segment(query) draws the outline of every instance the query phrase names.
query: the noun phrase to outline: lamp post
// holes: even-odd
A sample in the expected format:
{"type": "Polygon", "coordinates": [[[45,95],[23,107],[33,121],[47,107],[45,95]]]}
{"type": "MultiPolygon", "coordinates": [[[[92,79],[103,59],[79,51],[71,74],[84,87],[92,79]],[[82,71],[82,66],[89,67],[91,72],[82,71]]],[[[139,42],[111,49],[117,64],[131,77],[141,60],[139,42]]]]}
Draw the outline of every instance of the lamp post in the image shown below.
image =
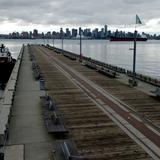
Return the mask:
{"type": "Polygon", "coordinates": [[[44,46],[45,44],[45,38],[43,38],[44,42],[44,46]]]}
{"type": "Polygon", "coordinates": [[[129,79],[129,83],[133,88],[133,86],[137,86],[136,75],[136,70],[135,72],[136,68],[136,52],[137,38],[137,32],[135,29],[134,36],[134,47],[129,49],[129,50],[133,50],[133,70],[132,75],[133,73],[132,77],[133,75],[132,79],[129,79]]]}
{"type": "Polygon", "coordinates": [[[136,40],[137,36],[137,32],[135,29],[134,36],[134,48],[133,52],[134,50],[133,55],[133,86],[137,85],[135,78],[136,76],[135,69],[136,71],[136,40]]]}
{"type": "Polygon", "coordinates": [[[53,37],[53,48],[54,46],[54,35],[53,37]]]}
{"type": "Polygon", "coordinates": [[[62,51],[61,52],[63,53],[63,28],[60,28],[60,32],[61,40],[61,49],[62,51]]]}
{"type": "Polygon", "coordinates": [[[63,36],[62,38],[62,51],[63,49],[63,36]]]}
{"type": "Polygon", "coordinates": [[[49,45],[49,40],[47,36],[47,45],[49,45]]]}
{"type": "Polygon", "coordinates": [[[137,86],[136,75],[136,71],[135,73],[136,67],[136,49],[137,35],[136,25],[138,24],[142,24],[142,23],[139,17],[138,16],[137,14],[136,17],[135,29],[134,36],[134,48],[130,50],[133,50],[133,78],[131,81],[129,78],[129,83],[133,84],[131,85],[133,86],[137,86]]]}
{"type": "Polygon", "coordinates": [[[82,61],[82,37],[81,33],[82,31],[80,26],[79,30],[80,40],[80,61],[82,61]]]}

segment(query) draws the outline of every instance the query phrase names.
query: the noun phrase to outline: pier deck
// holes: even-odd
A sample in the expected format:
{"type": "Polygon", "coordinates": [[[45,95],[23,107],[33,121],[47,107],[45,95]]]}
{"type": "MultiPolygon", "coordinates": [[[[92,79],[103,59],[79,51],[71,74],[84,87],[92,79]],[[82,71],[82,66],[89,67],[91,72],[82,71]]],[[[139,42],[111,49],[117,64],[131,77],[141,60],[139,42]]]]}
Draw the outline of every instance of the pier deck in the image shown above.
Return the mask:
{"type": "MultiPolygon", "coordinates": [[[[148,93],[152,88],[152,90],[157,88],[141,82],[140,87],[132,88],[127,85],[129,84],[126,84],[126,79],[124,83],[122,83],[124,78],[118,79],[113,79],[98,73],[96,70],[90,69],[80,63],[75,62],[77,61],[72,61],[69,59],[65,57],[60,55],[56,55],[57,58],[62,61],[66,64],[70,66],[84,76],[99,86],[100,86],[109,94],[114,98],[117,100],[118,99],[121,103],[125,104],[128,109],[131,109],[134,113],[134,110],[138,114],[145,119],[147,119],[157,126],[157,129],[160,125],[160,102],[158,98],[150,96],[152,95],[150,94],[145,94],[148,93]]],[[[48,50],[48,51],[51,55],[52,52],[48,50]]]]}
{"type": "Polygon", "coordinates": [[[67,57],[57,53],[42,46],[31,46],[25,47],[16,88],[12,110],[12,116],[10,121],[9,134],[9,138],[6,149],[6,159],[9,160],[14,158],[20,160],[34,160],[53,159],[63,160],[74,157],[74,159],[107,160],[133,160],[137,159],[141,160],[160,159],[160,139],[159,126],[160,120],[159,116],[160,112],[160,105],[158,100],[151,97],[145,93],[136,89],[132,88],[116,79],[110,78],[101,74],[94,69],[88,68],[74,58],[67,59],[67,57]],[[41,82],[34,80],[35,67],[32,72],[33,62],[36,69],[36,79],[40,78],[41,82]],[[65,133],[61,130],[65,128],[65,133]]]}
{"type": "MultiPolygon", "coordinates": [[[[100,132],[101,126],[104,130],[103,129],[102,133],[106,133],[104,127],[107,123],[106,113],[102,112],[102,114],[100,108],[104,111],[108,105],[114,105],[106,100],[106,93],[102,95],[102,90],[97,92],[98,88],[96,83],[92,83],[95,81],[89,81],[90,77],[99,78],[104,78],[104,80],[112,82],[113,79],[104,77],[106,76],[101,75],[95,71],[85,67],[81,65],[81,63],[72,60],[65,57],[61,54],[57,54],[49,50],[42,47],[32,47],[32,52],[35,56],[38,63],[41,69],[43,75],[46,82],[46,88],[51,96],[56,99],[56,100],[59,105],[59,107],[64,115],[68,125],[72,130],[72,124],[75,131],[76,131],[77,139],[80,137],[80,143],[84,139],[88,144],[85,143],[85,147],[81,149],[81,153],[87,152],[88,156],[93,156],[95,153],[95,157],[99,155],[100,157],[100,153],[104,152],[104,155],[101,154],[101,158],[106,156],[105,153],[106,146],[102,147],[98,146],[100,143],[97,143],[97,151],[95,146],[91,147],[89,143],[96,144],[96,138],[100,137],[104,137],[102,141],[106,139],[104,134],[101,135],[101,130],[100,132]],[[91,106],[85,106],[82,109],[81,105],[78,109],[76,103],[84,105],[82,104],[89,100],[86,100],[87,95],[93,100],[91,106]],[[85,92],[85,95],[75,94],[75,88],[69,83],[71,82],[85,92]],[[93,131],[91,126],[97,124],[98,130],[96,134],[95,125],[93,131]],[[87,140],[86,132],[89,132],[95,139],[88,135],[89,140],[87,140]],[[83,130],[82,135],[78,134],[82,128],[83,130]],[[62,75],[65,75],[67,79],[63,80],[62,75]],[[86,126],[90,128],[90,132],[84,127],[86,126]],[[43,63],[47,60],[47,65],[43,63]],[[70,91],[74,90],[74,94],[70,91]],[[60,75],[59,71],[63,72],[60,75]],[[100,104],[99,108],[96,106],[100,104]],[[98,124],[103,124],[103,127],[100,125],[98,124]],[[88,124],[89,121],[92,124],[88,124]],[[79,124],[82,127],[78,127],[79,124]],[[68,92],[64,91],[67,89],[68,92]],[[96,102],[93,103],[94,99],[96,102]],[[85,107],[90,107],[86,109],[85,107]],[[71,107],[71,110],[68,108],[71,107]],[[58,69],[58,74],[57,72],[58,69]],[[96,87],[96,92],[95,90],[96,87]],[[83,134],[84,131],[84,136],[83,134]],[[85,138],[86,135],[86,140],[85,138]]],[[[123,113],[126,117],[122,123],[125,123],[122,125],[131,125],[126,121],[127,116],[131,117],[132,122],[132,116],[127,113],[123,113]]],[[[146,140],[151,140],[147,139],[146,135],[137,138],[142,138],[142,144],[146,140]]],[[[112,109],[111,110],[112,114],[116,114],[112,109]]],[[[111,126],[110,130],[114,130],[111,126]]],[[[119,82],[114,81],[115,84],[119,82]]],[[[78,144],[77,140],[75,140],[78,144]]],[[[79,144],[80,146],[83,144],[79,144]]],[[[139,133],[139,131],[136,132],[139,133]]]]}
{"type": "Polygon", "coordinates": [[[31,63],[29,59],[28,49],[29,48],[25,47],[24,53],[17,83],[16,92],[14,98],[14,100],[10,125],[9,140],[7,144],[7,145],[12,146],[13,149],[7,148],[7,155],[6,159],[9,160],[24,160],[22,159],[29,160],[40,160],[49,159],[49,156],[52,149],[53,138],[48,134],[44,126],[43,120],[41,114],[40,100],[39,97],[42,94],[39,88],[39,84],[38,82],[34,80],[31,68],[31,63]],[[21,156],[17,155],[20,154],[21,156]],[[16,146],[18,145],[19,147],[16,146]],[[23,148],[25,149],[20,149],[23,148]]]}

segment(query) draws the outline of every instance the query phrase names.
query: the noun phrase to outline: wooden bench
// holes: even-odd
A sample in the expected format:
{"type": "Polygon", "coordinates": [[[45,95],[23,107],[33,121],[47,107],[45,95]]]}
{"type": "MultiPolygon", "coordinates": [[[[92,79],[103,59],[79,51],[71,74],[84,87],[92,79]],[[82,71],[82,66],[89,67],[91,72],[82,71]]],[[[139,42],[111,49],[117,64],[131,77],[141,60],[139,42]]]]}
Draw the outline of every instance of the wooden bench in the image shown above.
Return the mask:
{"type": "Polygon", "coordinates": [[[47,129],[49,133],[60,134],[64,134],[68,133],[68,129],[66,127],[62,116],[58,110],[52,111],[48,111],[50,110],[46,111],[42,114],[44,114],[44,119],[46,126],[47,129]]]}
{"type": "Polygon", "coordinates": [[[52,133],[59,136],[61,133],[61,135],[64,134],[68,133],[68,130],[65,125],[61,117],[57,115],[52,115],[51,117],[47,119],[46,117],[45,121],[46,127],[48,132],[51,133],[52,133]]]}
{"type": "Polygon", "coordinates": [[[35,68],[34,70],[33,68],[33,74],[35,79],[38,80],[42,77],[40,71],[39,70],[35,68]]]}
{"type": "Polygon", "coordinates": [[[42,78],[42,73],[41,75],[40,67],[35,63],[37,62],[32,62],[32,66],[33,74],[35,79],[38,80],[41,78],[42,78]]]}
{"type": "Polygon", "coordinates": [[[157,87],[155,91],[151,91],[151,93],[153,93],[155,95],[157,95],[155,96],[159,98],[160,96],[160,88],[158,86],[158,89],[157,87]]]}
{"type": "Polygon", "coordinates": [[[108,69],[103,68],[99,68],[101,69],[98,69],[98,73],[99,72],[107,76],[112,78],[116,78],[117,75],[115,71],[112,71],[108,69]]]}
{"type": "Polygon", "coordinates": [[[51,119],[55,125],[58,125],[60,123],[59,118],[56,113],[55,110],[51,116],[51,119]]]}
{"type": "Polygon", "coordinates": [[[62,141],[58,141],[55,146],[53,153],[52,151],[53,155],[53,159],[56,160],[62,159],[63,160],[88,160],[84,157],[79,155],[77,149],[77,148],[73,140],[67,139],[69,140],[62,141]]]}
{"type": "Polygon", "coordinates": [[[76,57],[75,56],[68,53],[63,53],[64,56],[72,60],[76,60],[76,57]]]}
{"type": "Polygon", "coordinates": [[[52,111],[56,110],[56,103],[55,102],[50,96],[46,95],[47,96],[42,96],[40,97],[42,106],[46,109],[50,111],[52,111]]]}
{"type": "Polygon", "coordinates": [[[128,84],[129,82],[130,87],[134,87],[138,85],[138,82],[135,80],[134,82],[133,79],[128,79],[128,84]]]}
{"type": "Polygon", "coordinates": [[[72,155],[73,150],[75,150],[75,148],[73,148],[73,146],[70,141],[64,141],[62,145],[62,150],[65,160],[84,160],[84,157],[76,155],[72,155]]]}
{"type": "Polygon", "coordinates": [[[95,64],[91,62],[87,62],[87,61],[84,63],[86,67],[87,66],[89,68],[93,69],[97,69],[97,68],[96,64],[95,64]]]}

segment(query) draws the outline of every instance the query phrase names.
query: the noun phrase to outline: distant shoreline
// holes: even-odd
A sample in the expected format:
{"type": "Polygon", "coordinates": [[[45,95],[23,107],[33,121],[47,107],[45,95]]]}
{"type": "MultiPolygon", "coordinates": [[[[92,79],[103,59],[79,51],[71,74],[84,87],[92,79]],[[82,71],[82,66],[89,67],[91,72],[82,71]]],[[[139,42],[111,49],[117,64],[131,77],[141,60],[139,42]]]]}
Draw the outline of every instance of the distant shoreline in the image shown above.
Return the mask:
{"type": "MultiPolygon", "coordinates": [[[[38,39],[32,38],[0,38],[0,40],[54,40],[50,38],[44,38],[46,39],[40,38],[36,38],[38,39]]],[[[82,38],[82,40],[103,40],[103,41],[107,40],[107,41],[111,39],[98,39],[86,38],[82,38]]],[[[65,40],[81,40],[78,38],[70,38],[72,39],[67,38],[63,38],[64,41],[65,40]]],[[[158,40],[156,41],[160,40],[160,39],[147,39],[150,40],[158,40]]],[[[53,39],[56,40],[63,40],[59,38],[58,38],[53,39]]]]}
{"type": "MultiPolygon", "coordinates": [[[[7,39],[16,40],[48,40],[46,39],[50,40],[53,40],[53,38],[36,38],[38,39],[34,38],[0,38],[0,39],[4,39],[9,40],[7,39]]],[[[109,39],[100,39],[86,38],[82,38],[82,40],[111,40],[109,39]]],[[[63,38],[63,40],[81,40],[78,38],[63,38]]],[[[61,40],[61,38],[54,38],[54,40],[61,40]]]]}

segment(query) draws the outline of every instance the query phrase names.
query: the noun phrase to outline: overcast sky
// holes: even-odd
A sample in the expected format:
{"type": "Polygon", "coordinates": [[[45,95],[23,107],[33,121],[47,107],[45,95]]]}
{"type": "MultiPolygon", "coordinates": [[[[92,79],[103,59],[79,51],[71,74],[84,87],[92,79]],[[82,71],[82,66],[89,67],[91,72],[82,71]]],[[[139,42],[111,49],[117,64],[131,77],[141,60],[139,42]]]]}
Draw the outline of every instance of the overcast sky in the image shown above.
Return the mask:
{"type": "Polygon", "coordinates": [[[6,33],[16,31],[27,31],[32,30],[36,27],[40,32],[42,31],[47,32],[45,31],[59,30],[60,27],[66,28],[67,27],[75,28],[81,26],[83,28],[88,27],[92,28],[96,27],[100,27],[107,23],[109,29],[113,29],[118,28],[124,30],[134,30],[135,19],[135,15],[138,14],[143,24],[142,26],[138,26],[138,31],[153,32],[160,32],[160,0],[0,0],[0,33],[6,33]]]}

